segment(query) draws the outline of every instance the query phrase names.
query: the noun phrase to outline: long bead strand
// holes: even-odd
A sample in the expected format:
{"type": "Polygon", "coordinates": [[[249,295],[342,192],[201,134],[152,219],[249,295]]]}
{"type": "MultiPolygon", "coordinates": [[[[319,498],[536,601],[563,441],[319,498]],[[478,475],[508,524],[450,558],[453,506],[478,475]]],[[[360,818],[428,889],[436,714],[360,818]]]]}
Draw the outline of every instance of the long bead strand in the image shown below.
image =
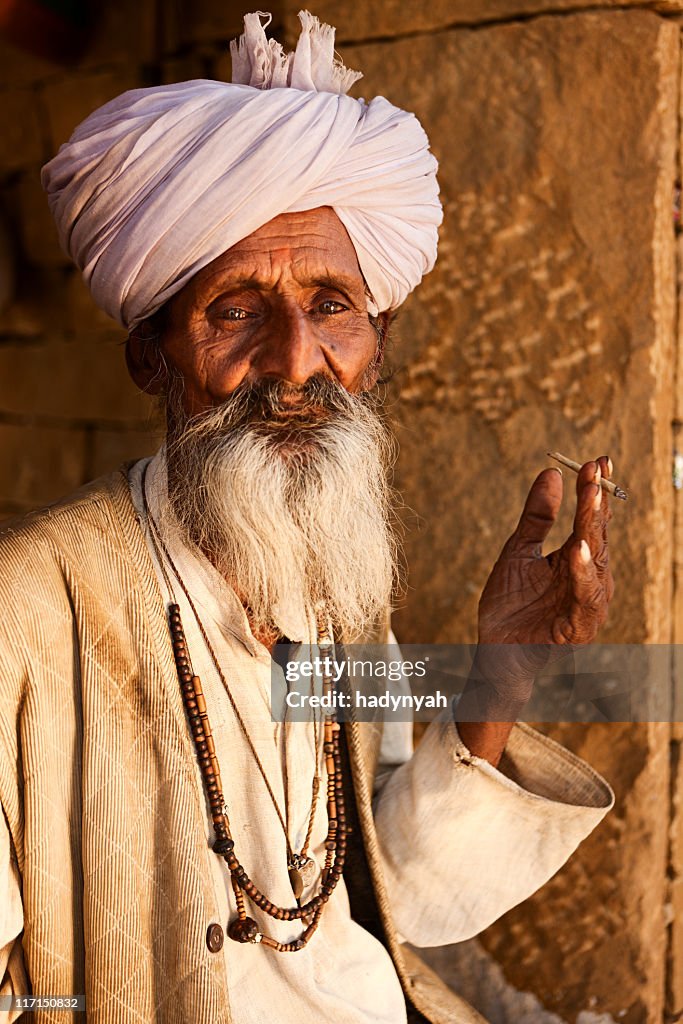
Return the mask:
{"type": "MultiPolygon", "coordinates": [[[[346,824],[339,744],[340,727],[333,714],[326,716],[324,724],[324,750],[327,773],[327,798],[328,830],[325,844],[326,855],[319,893],[305,904],[291,908],[283,908],[272,903],[252,881],[236,856],[225,803],[219,766],[200,679],[192,670],[178,604],[171,604],[169,608],[169,623],[174,655],[183,698],[205,787],[208,795],[215,835],[213,850],[224,858],[230,871],[238,915],[228,927],[228,936],[236,941],[260,943],[279,952],[293,952],[304,948],[316,929],[323,910],[342,875],[346,850],[346,824]],[[290,942],[282,943],[260,932],[257,923],[246,913],[245,896],[271,918],[289,921],[303,919],[307,926],[298,938],[290,942]]],[[[326,692],[330,691],[331,681],[327,675],[324,681],[326,692]]]]}

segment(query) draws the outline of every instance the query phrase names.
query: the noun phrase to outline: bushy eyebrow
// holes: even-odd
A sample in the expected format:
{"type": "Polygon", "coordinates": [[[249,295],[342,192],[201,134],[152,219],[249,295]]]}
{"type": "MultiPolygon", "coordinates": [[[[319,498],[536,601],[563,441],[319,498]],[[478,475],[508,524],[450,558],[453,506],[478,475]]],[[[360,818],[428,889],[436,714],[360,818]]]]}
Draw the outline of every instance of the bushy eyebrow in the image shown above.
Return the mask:
{"type": "MultiPolygon", "coordinates": [[[[306,278],[299,279],[299,283],[305,287],[319,287],[328,288],[346,293],[349,297],[355,293],[363,292],[364,284],[362,278],[356,279],[346,274],[336,274],[332,275],[316,275],[306,278]]],[[[244,289],[251,289],[259,291],[272,291],[272,282],[255,275],[248,275],[231,279],[229,277],[220,282],[220,286],[223,293],[244,289]]]]}
{"type": "Polygon", "coordinates": [[[356,291],[362,292],[364,288],[364,283],[362,278],[357,279],[341,274],[335,275],[324,275],[314,277],[303,282],[306,286],[317,287],[323,287],[345,291],[350,294],[356,291]]]}

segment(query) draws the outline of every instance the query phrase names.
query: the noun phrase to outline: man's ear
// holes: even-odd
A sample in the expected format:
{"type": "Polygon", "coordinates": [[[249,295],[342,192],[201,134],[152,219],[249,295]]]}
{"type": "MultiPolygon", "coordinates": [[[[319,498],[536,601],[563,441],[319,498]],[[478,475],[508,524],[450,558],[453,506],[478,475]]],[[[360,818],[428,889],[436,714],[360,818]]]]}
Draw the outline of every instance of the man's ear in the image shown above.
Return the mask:
{"type": "Polygon", "coordinates": [[[128,336],[126,344],[126,362],[129,374],[139,389],[148,395],[158,395],[163,392],[167,385],[168,381],[167,365],[160,348],[160,336],[158,332],[150,328],[147,322],[143,322],[135,327],[128,336]]]}

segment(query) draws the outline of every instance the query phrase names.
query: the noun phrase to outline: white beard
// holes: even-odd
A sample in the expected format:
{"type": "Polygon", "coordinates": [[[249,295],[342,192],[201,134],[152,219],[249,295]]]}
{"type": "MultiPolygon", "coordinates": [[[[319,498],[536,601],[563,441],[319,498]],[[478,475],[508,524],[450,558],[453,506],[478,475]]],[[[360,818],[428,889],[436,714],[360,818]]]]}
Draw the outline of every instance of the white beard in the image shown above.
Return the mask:
{"type": "Polygon", "coordinates": [[[352,396],[334,381],[322,381],[322,393],[313,380],[299,390],[277,381],[267,381],[255,418],[250,389],[239,389],[221,406],[189,420],[182,414],[178,393],[169,396],[169,423],[174,424],[169,442],[169,510],[186,539],[202,549],[247,605],[254,632],[276,629],[287,636],[291,622],[305,622],[323,606],[334,623],[338,638],[352,643],[387,609],[399,577],[400,549],[395,531],[394,494],[386,478],[395,456],[395,443],[367,396],[352,396]],[[273,420],[280,395],[309,395],[310,409],[297,416],[297,422],[273,420]],[[329,416],[316,423],[320,408],[329,409],[329,416]]]}

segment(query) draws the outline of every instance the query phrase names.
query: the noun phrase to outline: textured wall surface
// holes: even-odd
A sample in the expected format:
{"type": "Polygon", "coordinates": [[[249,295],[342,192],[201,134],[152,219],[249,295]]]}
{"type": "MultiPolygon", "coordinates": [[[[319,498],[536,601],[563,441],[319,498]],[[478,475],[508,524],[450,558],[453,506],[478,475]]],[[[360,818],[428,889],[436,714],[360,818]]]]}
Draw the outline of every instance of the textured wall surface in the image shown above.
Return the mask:
{"type": "MultiPolygon", "coordinates": [[[[560,15],[588,9],[619,9],[632,7],[655,10],[661,13],[674,14],[683,11],[683,0],[583,0],[433,0],[427,4],[422,0],[385,0],[380,4],[361,4],[353,0],[321,0],[315,7],[315,13],[322,19],[338,26],[337,39],[343,43],[377,38],[388,39],[403,35],[411,37],[417,34],[455,26],[484,25],[490,22],[520,20],[550,13],[560,15]]],[[[296,14],[301,5],[286,1],[284,5],[286,29],[290,38],[296,38],[297,28],[296,14]]]]}
{"type": "MultiPolygon", "coordinates": [[[[419,114],[438,158],[445,213],[438,265],[398,316],[391,358],[390,410],[402,448],[396,478],[408,504],[410,586],[394,619],[400,640],[454,642],[474,639],[478,595],[503,541],[514,525],[528,485],[552,447],[582,460],[609,451],[631,501],[617,510],[611,527],[617,592],[605,640],[654,643],[683,640],[683,508],[670,487],[671,450],[683,418],[676,294],[677,250],[672,218],[678,140],[680,0],[581,2],[577,0],[382,0],[374,5],[320,0],[313,11],[336,24],[346,63],[365,72],[355,95],[382,93],[419,114]]],[[[94,309],[82,282],[59,249],[38,176],[40,166],[90,111],[126,88],[160,81],[229,75],[226,41],[239,32],[242,7],[212,0],[106,1],[89,47],[75,67],[65,69],[0,44],[0,268],[0,464],[0,516],[44,503],[159,443],[152,407],[126,378],[120,330],[94,309]]],[[[500,963],[506,983],[534,996],[493,1018],[496,1024],[567,1021],[571,1024],[670,1022],[683,1006],[683,733],[664,725],[555,726],[553,733],[604,773],[617,791],[617,807],[571,861],[540,893],[487,931],[481,941],[500,963]]],[[[475,986],[462,958],[444,951],[441,966],[468,997],[476,998],[487,960],[478,954],[475,986]]],[[[285,3],[274,9],[274,21],[294,35],[297,5],[285,3]]],[[[570,526],[572,478],[564,477],[569,491],[553,540],[560,542],[570,526]]]]}

